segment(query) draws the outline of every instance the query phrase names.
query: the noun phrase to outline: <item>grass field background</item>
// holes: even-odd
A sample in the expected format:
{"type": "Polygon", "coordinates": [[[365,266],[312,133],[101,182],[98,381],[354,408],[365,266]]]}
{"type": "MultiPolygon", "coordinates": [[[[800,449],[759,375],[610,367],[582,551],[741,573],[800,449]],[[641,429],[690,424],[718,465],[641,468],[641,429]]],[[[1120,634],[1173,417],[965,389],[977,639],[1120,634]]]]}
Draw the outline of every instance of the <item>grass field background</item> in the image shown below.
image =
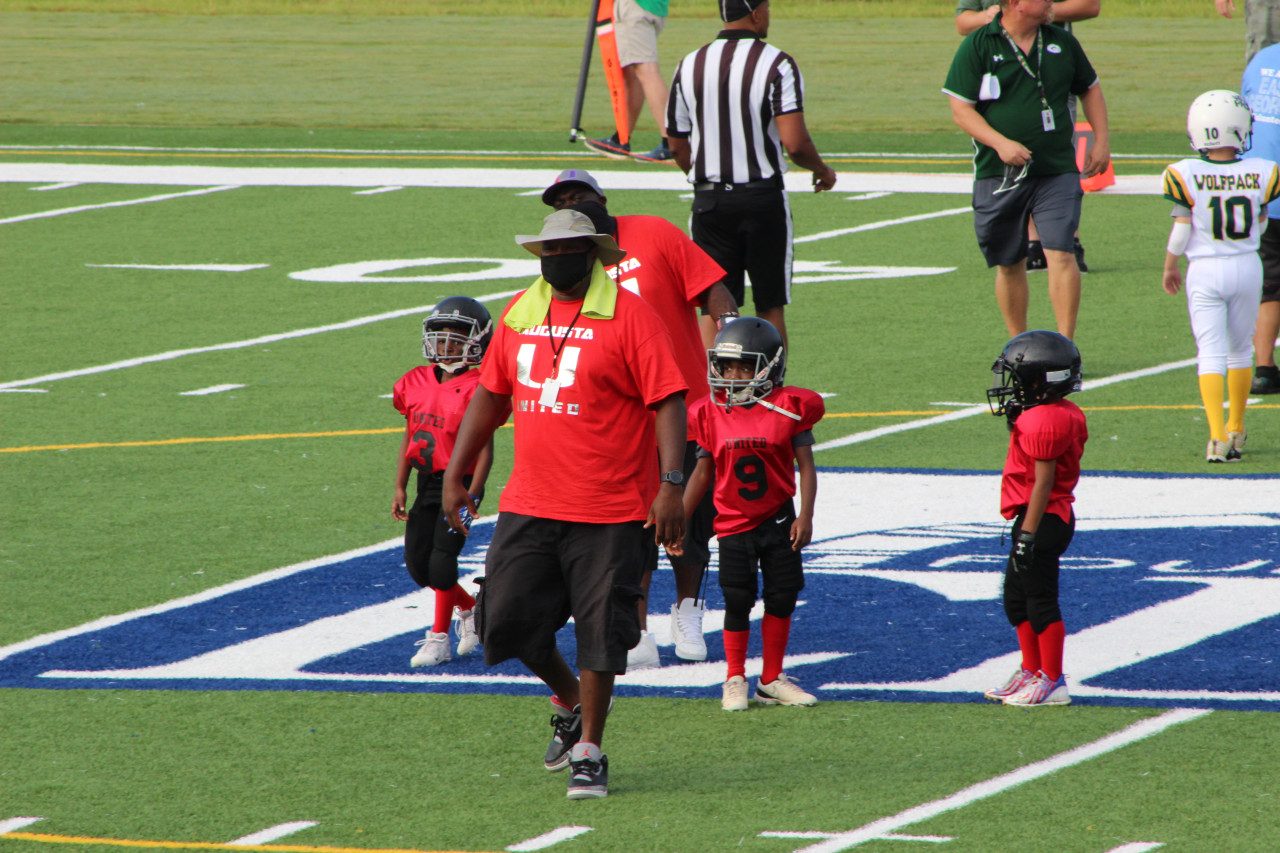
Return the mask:
{"type": "MultiPolygon", "coordinates": [[[[1155,709],[1077,706],[1048,716],[970,705],[826,702],[802,715],[724,715],[713,700],[627,699],[610,727],[617,795],[585,811],[535,764],[546,735],[546,700],[507,696],[0,689],[0,818],[43,816],[32,837],[0,836],[0,851],[99,850],[104,839],[216,844],[286,820],[316,820],[299,845],[370,849],[497,850],[561,825],[588,824],[574,851],[794,850],[806,841],[757,837],[763,831],[848,829],[926,803],[1158,715],[1155,709]]],[[[388,513],[400,419],[383,395],[419,358],[419,315],[358,328],[44,383],[0,395],[0,647],[397,535],[388,513]],[[245,386],[227,394],[180,396],[225,381],[245,386]]],[[[614,168],[566,141],[583,26],[552,3],[539,16],[392,15],[414,4],[147,4],[164,14],[104,14],[102,4],[0,4],[0,86],[6,93],[0,162],[533,169],[614,168]]],[[[288,273],[371,258],[520,257],[511,235],[536,230],[545,210],[538,200],[506,189],[411,189],[366,197],[335,187],[246,187],[196,198],[0,224],[0,385],[183,348],[210,346],[432,304],[449,293],[493,294],[521,282],[318,284],[288,273]],[[92,264],[269,264],[235,274],[110,269],[92,264]]],[[[1004,333],[965,214],[800,244],[799,261],[956,267],[942,276],[800,285],[790,316],[792,381],[831,394],[819,442],[921,417],[938,401],[981,402],[1004,333]]],[[[1275,848],[1273,749],[1280,733],[1273,713],[1218,711],[1108,756],[914,826],[908,831],[955,838],[937,847],[959,851],[1016,850],[1093,853],[1147,841],[1178,851],[1257,851],[1275,848]]],[[[840,171],[966,171],[965,140],[950,127],[940,83],[956,41],[948,9],[933,21],[917,2],[776,4],[773,40],[798,56],[810,85],[809,125],[840,171]],[[862,157],[867,152],[950,155],[937,158],[862,157]]],[[[1194,94],[1239,80],[1243,28],[1188,3],[1113,3],[1079,32],[1105,82],[1122,174],[1152,174],[1184,153],[1183,112],[1194,94]],[[1149,17],[1155,5],[1186,17],[1149,17]]],[[[1090,253],[1079,337],[1089,379],[1192,357],[1184,303],[1158,289],[1168,205],[1152,196],[1089,196],[1081,232],[1090,253]]],[[[1088,471],[1203,473],[1204,426],[1191,367],[1079,395],[1090,419],[1088,471]]],[[[997,470],[1007,438],[998,420],[981,417],[821,452],[822,467],[997,470]]],[[[837,193],[792,198],[798,237],[963,207],[966,197],[911,193],[863,199],[837,193]]],[[[174,192],[174,187],[89,184],[36,193],[32,184],[0,183],[0,219],[174,192]]],[[[1215,474],[1272,478],[1280,469],[1275,408],[1252,409],[1249,467],[1215,474]]],[[[664,69],[715,31],[714,19],[678,2],[663,43],[664,69]]],[[[686,220],[688,202],[672,191],[610,191],[611,209],[686,220]]],[[[597,75],[582,126],[603,133],[609,116],[597,75]]],[[[1033,281],[1033,325],[1052,324],[1042,283],[1033,281]]],[[[865,850],[907,849],[927,843],[881,839],[865,850]]],[[[509,437],[502,438],[495,484],[509,470],[509,437]]]]}

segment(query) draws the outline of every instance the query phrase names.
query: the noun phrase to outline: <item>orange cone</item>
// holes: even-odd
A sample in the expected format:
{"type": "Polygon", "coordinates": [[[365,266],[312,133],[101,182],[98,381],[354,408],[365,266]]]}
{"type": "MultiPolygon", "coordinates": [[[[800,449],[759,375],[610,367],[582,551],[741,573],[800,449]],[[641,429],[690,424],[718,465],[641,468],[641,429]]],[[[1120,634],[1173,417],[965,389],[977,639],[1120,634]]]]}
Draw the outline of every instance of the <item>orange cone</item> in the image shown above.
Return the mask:
{"type": "MultiPolygon", "coordinates": [[[[1075,125],[1075,132],[1074,136],[1077,168],[1083,172],[1084,166],[1088,152],[1092,147],[1095,138],[1091,126],[1086,121],[1077,121],[1075,125]]],[[[1092,177],[1086,177],[1082,176],[1080,180],[1082,189],[1086,192],[1093,192],[1101,190],[1116,183],[1113,166],[1110,161],[1104,171],[1092,177]]]]}

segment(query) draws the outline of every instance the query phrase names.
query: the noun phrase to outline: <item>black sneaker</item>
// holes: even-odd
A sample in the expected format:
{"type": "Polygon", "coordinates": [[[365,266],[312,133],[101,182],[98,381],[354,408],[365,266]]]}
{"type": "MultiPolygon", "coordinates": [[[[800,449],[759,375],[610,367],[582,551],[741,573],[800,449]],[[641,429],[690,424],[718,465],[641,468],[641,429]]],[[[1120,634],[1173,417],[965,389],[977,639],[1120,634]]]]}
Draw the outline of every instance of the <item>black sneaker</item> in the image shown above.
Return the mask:
{"type": "Polygon", "coordinates": [[[628,159],[630,155],[630,143],[620,143],[617,132],[607,139],[585,139],[584,143],[587,148],[612,159],[628,159]]]}
{"type": "Polygon", "coordinates": [[[572,747],[578,743],[582,733],[581,705],[569,711],[557,704],[553,703],[556,713],[552,716],[550,721],[554,731],[553,736],[544,757],[544,766],[548,771],[557,772],[569,766],[572,747]]]}
{"type": "Polygon", "coordinates": [[[1074,241],[1073,249],[1077,264],[1080,273],[1088,273],[1088,268],[1085,262],[1085,250],[1078,239],[1074,241]]]}
{"type": "Polygon", "coordinates": [[[1257,365],[1255,369],[1255,373],[1249,393],[1261,395],[1280,393],[1280,369],[1275,366],[1257,365]]]}
{"type": "Polygon", "coordinates": [[[1040,241],[1036,240],[1028,242],[1027,248],[1026,267],[1028,271],[1042,271],[1047,269],[1047,260],[1040,241]]]}
{"type": "Polygon", "coordinates": [[[571,774],[567,791],[567,799],[577,799],[602,798],[608,796],[608,762],[607,755],[601,753],[598,761],[585,756],[570,762],[571,774]]]}
{"type": "Polygon", "coordinates": [[[673,158],[672,152],[664,141],[655,148],[643,155],[636,155],[640,159],[655,161],[667,161],[673,158]]]}

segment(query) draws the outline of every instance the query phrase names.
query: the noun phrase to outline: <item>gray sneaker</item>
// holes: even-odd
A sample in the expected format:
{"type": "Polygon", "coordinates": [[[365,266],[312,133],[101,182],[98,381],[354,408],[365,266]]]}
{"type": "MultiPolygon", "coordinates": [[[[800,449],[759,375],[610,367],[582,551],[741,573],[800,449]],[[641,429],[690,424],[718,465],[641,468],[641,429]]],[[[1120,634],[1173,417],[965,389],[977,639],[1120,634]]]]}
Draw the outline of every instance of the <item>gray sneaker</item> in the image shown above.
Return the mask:
{"type": "Polygon", "coordinates": [[[571,712],[553,701],[554,713],[549,722],[553,728],[553,736],[544,756],[544,767],[549,771],[556,772],[564,769],[570,765],[570,753],[581,737],[582,727],[581,706],[576,706],[571,712]]]}
{"type": "Polygon", "coordinates": [[[573,749],[570,762],[571,772],[567,792],[568,799],[587,799],[608,797],[608,757],[596,748],[586,744],[580,744],[573,749]],[[595,751],[599,758],[592,758],[590,752],[595,751]]]}

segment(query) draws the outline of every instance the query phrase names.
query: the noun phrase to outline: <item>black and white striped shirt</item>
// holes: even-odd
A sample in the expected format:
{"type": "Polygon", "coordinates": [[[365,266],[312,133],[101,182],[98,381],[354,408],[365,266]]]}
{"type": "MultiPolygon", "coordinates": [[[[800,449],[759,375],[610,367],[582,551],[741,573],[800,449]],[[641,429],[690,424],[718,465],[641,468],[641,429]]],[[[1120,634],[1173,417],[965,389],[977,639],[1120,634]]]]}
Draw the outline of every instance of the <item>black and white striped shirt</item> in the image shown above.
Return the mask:
{"type": "Polygon", "coordinates": [[[690,140],[692,166],[688,176],[691,183],[745,183],[780,177],[788,169],[774,116],[803,111],[803,81],[796,62],[784,52],[766,43],[749,30],[724,30],[712,42],[685,56],[675,72],[667,106],[667,135],[690,140]]]}

